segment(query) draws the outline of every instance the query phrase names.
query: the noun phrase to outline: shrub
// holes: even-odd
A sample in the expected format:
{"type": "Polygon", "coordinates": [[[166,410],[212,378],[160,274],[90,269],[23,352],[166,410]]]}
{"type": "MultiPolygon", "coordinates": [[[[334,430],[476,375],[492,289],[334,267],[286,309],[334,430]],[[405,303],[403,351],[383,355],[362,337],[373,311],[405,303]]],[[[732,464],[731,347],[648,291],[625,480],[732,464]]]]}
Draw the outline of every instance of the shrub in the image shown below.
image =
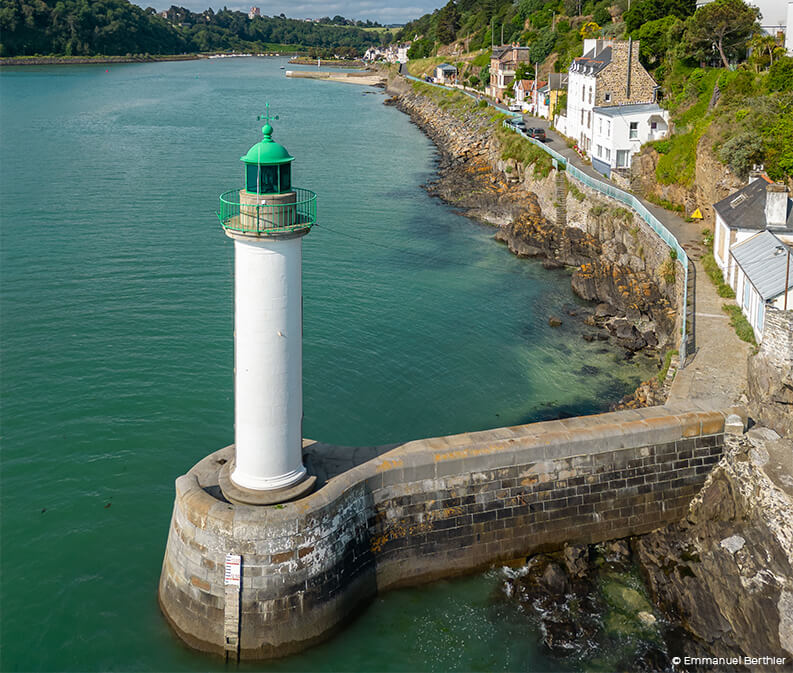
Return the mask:
{"type": "Polygon", "coordinates": [[[719,157],[722,162],[728,165],[740,179],[745,180],[754,164],[761,162],[764,151],[762,139],[756,131],[746,130],[728,139],[721,147],[719,151],[719,157]]]}
{"type": "Polygon", "coordinates": [[[658,269],[658,273],[668,285],[674,284],[676,277],[676,267],[675,262],[671,257],[663,261],[658,269]]]}
{"type": "Polygon", "coordinates": [[[604,204],[597,204],[590,207],[589,213],[594,216],[598,217],[604,214],[609,208],[604,204]]]}
{"type": "Polygon", "coordinates": [[[665,353],[663,364],[661,369],[658,374],[657,379],[659,383],[663,383],[667,375],[668,371],[670,367],[673,356],[678,355],[678,350],[672,349],[665,353]]]}
{"type": "Polygon", "coordinates": [[[770,69],[766,82],[766,87],[769,91],[774,92],[793,91],[793,57],[784,56],[774,62],[770,69]]]}
{"type": "Polygon", "coordinates": [[[722,307],[723,311],[729,315],[731,325],[734,329],[737,335],[741,340],[751,344],[756,347],[757,345],[752,327],[738,306],[725,304],[722,307]]]}

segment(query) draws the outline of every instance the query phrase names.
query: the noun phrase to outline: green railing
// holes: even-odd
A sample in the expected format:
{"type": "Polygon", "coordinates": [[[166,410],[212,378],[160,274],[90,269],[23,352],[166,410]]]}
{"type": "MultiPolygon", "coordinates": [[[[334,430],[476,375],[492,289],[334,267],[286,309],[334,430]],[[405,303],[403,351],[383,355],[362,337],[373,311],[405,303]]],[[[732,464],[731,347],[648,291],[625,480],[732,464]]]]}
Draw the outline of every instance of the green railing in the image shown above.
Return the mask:
{"type": "Polygon", "coordinates": [[[240,202],[241,188],[224,192],[220,197],[220,208],[217,215],[222,225],[226,230],[254,234],[272,234],[285,233],[310,228],[316,221],[316,194],[310,190],[294,187],[295,201],[290,203],[264,204],[249,204],[240,202]]]}

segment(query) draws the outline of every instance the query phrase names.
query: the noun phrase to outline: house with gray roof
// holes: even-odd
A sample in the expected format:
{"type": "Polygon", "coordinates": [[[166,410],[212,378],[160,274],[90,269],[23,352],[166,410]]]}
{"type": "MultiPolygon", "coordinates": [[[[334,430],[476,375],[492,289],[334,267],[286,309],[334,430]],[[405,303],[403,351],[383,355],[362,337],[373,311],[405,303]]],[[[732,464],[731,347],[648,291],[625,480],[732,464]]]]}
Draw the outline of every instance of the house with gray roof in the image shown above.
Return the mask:
{"type": "Polygon", "coordinates": [[[443,63],[435,67],[435,76],[434,78],[436,83],[445,84],[452,84],[456,83],[458,72],[458,70],[456,66],[447,63],[443,63]]]}
{"type": "Polygon", "coordinates": [[[722,271],[725,281],[737,291],[737,268],[730,254],[732,248],[758,233],[766,230],[770,231],[787,243],[793,243],[793,203],[785,186],[774,182],[764,174],[755,173],[748,184],[713,205],[716,216],[713,251],[715,260],[722,271]]]}
{"type": "Polygon", "coordinates": [[[766,229],[755,233],[747,239],[731,247],[730,252],[731,260],[736,270],[734,288],[736,292],[736,298],[743,312],[753,329],[758,342],[762,340],[766,310],[769,305],[784,310],[793,309],[793,269],[791,269],[791,258],[793,251],[789,245],[771,231],[766,229]]]}

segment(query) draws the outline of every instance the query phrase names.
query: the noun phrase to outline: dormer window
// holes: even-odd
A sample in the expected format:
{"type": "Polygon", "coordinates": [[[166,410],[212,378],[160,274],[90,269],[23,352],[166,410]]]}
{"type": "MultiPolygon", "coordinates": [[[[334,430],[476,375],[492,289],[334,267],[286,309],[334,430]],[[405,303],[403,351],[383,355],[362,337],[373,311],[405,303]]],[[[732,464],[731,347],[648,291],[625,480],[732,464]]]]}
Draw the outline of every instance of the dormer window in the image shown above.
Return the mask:
{"type": "Polygon", "coordinates": [[[735,208],[742,203],[748,198],[745,194],[740,194],[730,202],[730,206],[731,208],[735,208]]]}

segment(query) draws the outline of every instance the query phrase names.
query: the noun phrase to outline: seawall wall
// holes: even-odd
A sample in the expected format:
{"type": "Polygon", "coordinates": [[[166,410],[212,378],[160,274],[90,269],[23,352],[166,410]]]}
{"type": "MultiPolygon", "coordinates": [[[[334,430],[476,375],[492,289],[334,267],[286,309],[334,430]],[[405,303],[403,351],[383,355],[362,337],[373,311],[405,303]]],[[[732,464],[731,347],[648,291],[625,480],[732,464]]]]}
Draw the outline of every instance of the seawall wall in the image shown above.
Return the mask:
{"type": "MultiPolygon", "coordinates": [[[[573,542],[587,543],[644,533],[681,518],[723,450],[725,412],[655,407],[414,441],[389,449],[364,463],[339,473],[331,469],[319,490],[295,502],[265,508],[226,503],[218,486],[220,468],[233,459],[233,446],[210,455],[176,480],[176,498],[159,587],[160,607],[178,634],[193,647],[222,655],[231,641],[242,658],[268,658],[296,652],[333,633],[357,607],[385,589],[466,573],[573,542]],[[228,553],[242,556],[241,589],[230,594],[224,580],[224,561],[228,553]]],[[[344,450],[307,441],[303,453],[315,464],[344,450]]]]}

